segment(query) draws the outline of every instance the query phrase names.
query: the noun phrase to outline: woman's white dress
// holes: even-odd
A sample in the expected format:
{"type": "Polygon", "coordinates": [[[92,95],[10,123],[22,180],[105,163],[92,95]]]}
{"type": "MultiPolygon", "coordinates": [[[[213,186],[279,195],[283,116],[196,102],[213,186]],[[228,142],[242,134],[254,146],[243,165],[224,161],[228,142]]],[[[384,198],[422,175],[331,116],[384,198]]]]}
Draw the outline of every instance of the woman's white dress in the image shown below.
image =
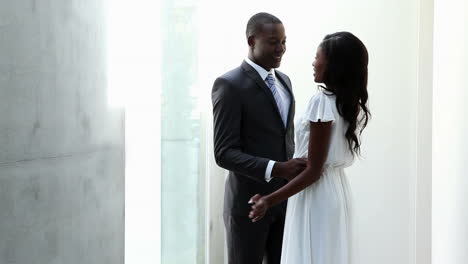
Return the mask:
{"type": "Polygon", "coordinates": [[[310,121],[317,122],[320,118],[321,122],[332,121],[332,132],[328,154],[321,177],[318,181],[288,199],[286,218],[284,233],[281,264],[349,264],[351,260],[351,227],[350,218],[351,210],[349,185],[343,169],[353,164],[353,156],[349,149],[345,136],[345,132],[347,128],[347,123],[339,114],[336,107],[334,95],[328,95],[326,91],[321,90],[312,97],[303,116],[296,120],[296,141],[295,158],[308,158],[308,149],[309,135],[312,139],[314,135],[310,135],[310,121]]]}

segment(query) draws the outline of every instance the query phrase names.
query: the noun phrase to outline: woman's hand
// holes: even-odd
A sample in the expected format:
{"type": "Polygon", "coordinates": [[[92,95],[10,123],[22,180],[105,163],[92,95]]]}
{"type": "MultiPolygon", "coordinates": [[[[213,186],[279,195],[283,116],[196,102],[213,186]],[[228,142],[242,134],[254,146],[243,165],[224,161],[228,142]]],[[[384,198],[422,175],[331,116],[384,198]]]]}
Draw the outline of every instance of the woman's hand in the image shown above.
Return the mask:
{"type": "Polygon", "coordinates": [[[251,198],[249,202],[250,204],[253,203],[252,208],[252,209],[249,214],[249,218],[252,219],[252,223],[258,221],[263,218],[266,213],[266,212],[270,206],[268,200],[258,194],[257,194],[251,198]]]}

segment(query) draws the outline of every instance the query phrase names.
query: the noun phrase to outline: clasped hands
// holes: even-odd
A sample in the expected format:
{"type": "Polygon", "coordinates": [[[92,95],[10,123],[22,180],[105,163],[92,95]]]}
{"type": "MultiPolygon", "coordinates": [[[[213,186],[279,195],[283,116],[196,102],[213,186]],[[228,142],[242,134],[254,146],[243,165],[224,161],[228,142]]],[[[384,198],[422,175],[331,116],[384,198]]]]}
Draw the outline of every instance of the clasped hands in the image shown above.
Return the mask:
{"type": "MultiPolygon", "coordinates": [[[[273,168],[271,173],[272,177],[286,178],[289,181],[296,177],[300,173],[306,168],[307,164],[307,159],[303,158],[297,158],[284,162],[276,162],[273,168]]],[[[268,210],[272,205],[270,201],[268,196],[263,196],[259,194],[255,194],[249,201],[249,204],[253,204],[252,209],[249,214],[249,218],[252,219],[252,222],[256,222],[263,218],[268,210]]]]}

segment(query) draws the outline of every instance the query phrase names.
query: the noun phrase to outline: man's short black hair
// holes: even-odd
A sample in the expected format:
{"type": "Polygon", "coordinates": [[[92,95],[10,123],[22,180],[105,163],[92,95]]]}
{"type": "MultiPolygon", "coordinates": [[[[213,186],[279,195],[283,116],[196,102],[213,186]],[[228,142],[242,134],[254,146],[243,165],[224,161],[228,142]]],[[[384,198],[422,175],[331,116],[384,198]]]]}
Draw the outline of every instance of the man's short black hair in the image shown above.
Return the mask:
{"type": "Polygon", "coordinates": [[[247,24],[246,31],[246,37],[252,36],[256,36],[257,34],[261,32],[262,26],[262,25],[267,24],[282,24],[281,20],[279,19],[275,16],[268,13],[262,12],[261,12],[252,16],[249,20],[247,24]]]}

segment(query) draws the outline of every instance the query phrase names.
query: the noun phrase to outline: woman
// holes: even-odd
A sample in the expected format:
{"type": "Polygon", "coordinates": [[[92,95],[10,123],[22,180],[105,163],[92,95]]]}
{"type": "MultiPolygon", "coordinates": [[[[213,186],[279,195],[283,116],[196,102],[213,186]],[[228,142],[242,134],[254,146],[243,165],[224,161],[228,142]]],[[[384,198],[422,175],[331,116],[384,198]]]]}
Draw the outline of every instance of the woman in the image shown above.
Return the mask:
{"type": "Polygon", "coordinates": [[[304,114],[296,124],[296,158],[308,158],[306,169],[282,188],[271,194],[264,196],[258,194],[252,197],[250,202],[254,203],[249,216],[254,222],[259,221],[265,214],[268,208],[284,200],[289,198],[286,216],[281,264],[343,264],[351,262],[350,235],[350,192],[344,169],[352,164],[355,156],[360,154],[360,135],[367,124],[370,113],[366,105],[368,100],[367,85],[367,76],[368,54],[365,46],[359,39],[349,32],[339,32],[326,36],[318,47],[316,57],[313,65],[315,82],[326,86],[320,86],[317,94],[312,97],[304,114]]]}

